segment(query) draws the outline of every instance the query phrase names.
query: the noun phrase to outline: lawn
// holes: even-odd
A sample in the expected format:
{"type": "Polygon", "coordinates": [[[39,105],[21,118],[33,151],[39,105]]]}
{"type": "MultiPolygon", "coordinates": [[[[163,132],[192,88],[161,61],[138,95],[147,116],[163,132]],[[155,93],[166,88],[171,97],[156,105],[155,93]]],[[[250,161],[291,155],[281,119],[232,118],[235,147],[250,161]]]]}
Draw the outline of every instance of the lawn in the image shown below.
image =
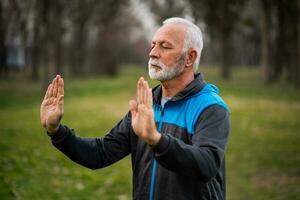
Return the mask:
{"type": "MultiPolygon", "coordinates": [[[[263,85],[260,69],[235,69],[232,81],[221,81],[215,68],[202,67],[203,72],[207,81],[215,84],[219,87],[221,95],[228,104],[231,110],[231,133],[226,155],[227,175],[227,200],[237,200],[300,199],[300,92],[282,83],[274,84],[270,86],[263,85]]],[[[80,166],[72,162],[53,147],[47,135],[40,125],[39,116],[39,107],[44,95],[40,84],[22,79],[13,78],[9,81],[0,81],[0,199],[117,199],[123,200],[131,199],[131,163],[130,156],[107,168],[93,171],[80,166]]],[[[77,79],[65,78],[65,115],[62,122],[74,128],[79,135],[86,137],[92,137],[104,135],[128,111],[128,101],[135,96],[135,84],[139,76],[147,77],[146,70],[133,68],[125,69],[117,76],[113,78],[105,77],[98,77],[86,79],[77,79]]],[[[152,86],[158,83],[151,81],[152,86]]]]}

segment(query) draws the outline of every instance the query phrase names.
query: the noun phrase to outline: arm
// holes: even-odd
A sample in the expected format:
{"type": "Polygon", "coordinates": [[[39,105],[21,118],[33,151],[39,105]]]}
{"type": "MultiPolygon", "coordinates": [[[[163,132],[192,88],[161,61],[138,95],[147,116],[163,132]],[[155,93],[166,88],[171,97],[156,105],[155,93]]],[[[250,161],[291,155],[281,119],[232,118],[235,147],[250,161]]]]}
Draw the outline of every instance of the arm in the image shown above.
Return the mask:
{"type": "Polygon", "coordinates": [[[52,143],[61,151],[74,161],[89,168],[94,169],[106,166],[113,163],[127,155],[130,151],[130,135],[132,132],[130,124],[131,124],[131,117],[129,114],[114,127],[105,137],[92,139],[76,137],[74,130],[60,124],[64,111],[64,83],[62,78],[58,75],[57,75],[49,86],[46,93],[40,109],[41,124],[46,129],[48,134],[52,139],[52,143]]]}
{"type": "Polygon", "coordinates": [[[111,131],[102,138],[82,138],[76,135],[74,130],[69,128],[66,126],[60,125],[59,129],[56,133],[51,135],[52,144],[72,160],[77,163],[91,169],[96,169],[100,168],[105,167],[121,159],[130,153],[130,135],[131,131],[130,124],[130,117],[128,113],[111,131]]]}
{"type": "Polygon", "coordinates": [[[156,159],[161,165],[170,170],[196,178],[199,178],[205,182],[208,181],[216,175],[220,168],[224,157],[224,153],[228,138],[229,130],[229,111],[218,105],[212,105],[205,110],[201,115],[196,126],[195,134],[192,139],[192,145],[186,144],[182,141],[168,134],[166,135],[162,135],[161,139],[154,149],[156,159]]]}

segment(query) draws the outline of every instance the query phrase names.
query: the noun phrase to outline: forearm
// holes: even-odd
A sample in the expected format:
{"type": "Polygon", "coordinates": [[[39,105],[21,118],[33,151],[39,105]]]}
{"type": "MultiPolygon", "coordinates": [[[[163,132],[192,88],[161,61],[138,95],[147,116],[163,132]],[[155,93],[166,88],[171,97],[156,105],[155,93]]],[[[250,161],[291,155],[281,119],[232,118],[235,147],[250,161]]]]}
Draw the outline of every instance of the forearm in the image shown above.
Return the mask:
{"type": "Polygon", "coordinates": [[[76,136],[74,131],[66,126],[61,125],[58,130],[55,134],[51,136],[52,144],[58,149],[72,160],[77,163],[91,169],[96,169],[104,166],[108,164],[102,157],[99,149],[101,149],[101,145],[99,145],[98,139],[82,138],[76,136]]]}
{"type": "Polygon", "coordinates": [[[168,169],[181,174],[195,178],[200,179],[205,182],[210,180],[218,171],[220,167],[224,154],[223,150],[217,149],[213,146],[198,146],[194,145],[186,144],[182,141],[168,134],[163,136],[160,140],[165,140],[164,143],[168,144],[165,149],[157,150],[158,146],[154,148],[156,160],[163,166],[168,169]]]}
{"type": "Polygon", "coordinates": [[[123,119],[118,125],[113,128],[109,133],[102,138],[83,138],[76,136],[75,131],[67,127],[68,126],[61,125],[59,129],[55,134],[51,136],[52,144],[72,160],[77,163],[91,169],[95,169],[104,167],[109,165],[119,160],[129,154],[130,149],[128,134],[129,131],[124,127],[127,127],[123,119]]]}

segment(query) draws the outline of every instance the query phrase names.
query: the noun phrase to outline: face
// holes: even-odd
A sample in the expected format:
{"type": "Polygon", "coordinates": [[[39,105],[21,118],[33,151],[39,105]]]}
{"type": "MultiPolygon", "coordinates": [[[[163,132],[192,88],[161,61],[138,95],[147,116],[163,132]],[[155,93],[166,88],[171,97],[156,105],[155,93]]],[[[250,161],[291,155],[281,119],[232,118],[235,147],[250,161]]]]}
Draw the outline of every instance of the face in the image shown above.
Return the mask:
{"type": "Polygon", "coordinates": [[[161,27],[155,34],[152,40],[151,49],[149,56],[150,57],[148,65],[150,78],[160,81],[165,81],[170,80],[180,75],[183,71],[185,67],[185,61],[186,53],[182,53],[182,51],[186,29],[183,25],[177,24],[166,24],[161,27]]]}

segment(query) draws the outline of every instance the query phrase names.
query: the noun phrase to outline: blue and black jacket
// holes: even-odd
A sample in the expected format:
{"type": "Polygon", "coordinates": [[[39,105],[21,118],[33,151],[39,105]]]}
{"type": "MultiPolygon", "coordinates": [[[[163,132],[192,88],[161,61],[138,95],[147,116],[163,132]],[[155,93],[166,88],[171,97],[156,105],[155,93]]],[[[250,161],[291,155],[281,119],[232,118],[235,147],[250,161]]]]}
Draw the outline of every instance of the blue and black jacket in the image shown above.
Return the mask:
{"type": "Polygon", "coordinates": [[[218,94],[218,89],[213,85],[205,83],[201,75],[197,74],[194,79],[186,88],[171,99],[162,108],[161,103],[162,90],[160,85],[153,89],[153,107],[155,116],[155,120],[158,131],[163,135],[156,146],[152,147],[136,136],[133,131],[131,124],[131,117],[130,112],[114,127],[103,138],[82,138],[76,135],[74,130],[62,124],[59,129],[55,134],[51,136],[52,144],[74,161],[82,165],[92,169],[102,168],[110,165],[131,153],[133,176],[133,199],[140,200],[148,199],[152,200],[211,199],[221,200],[225,199],[225,160],[224,155],[229,133],[229,112],[227,106],[218,94]]]}

